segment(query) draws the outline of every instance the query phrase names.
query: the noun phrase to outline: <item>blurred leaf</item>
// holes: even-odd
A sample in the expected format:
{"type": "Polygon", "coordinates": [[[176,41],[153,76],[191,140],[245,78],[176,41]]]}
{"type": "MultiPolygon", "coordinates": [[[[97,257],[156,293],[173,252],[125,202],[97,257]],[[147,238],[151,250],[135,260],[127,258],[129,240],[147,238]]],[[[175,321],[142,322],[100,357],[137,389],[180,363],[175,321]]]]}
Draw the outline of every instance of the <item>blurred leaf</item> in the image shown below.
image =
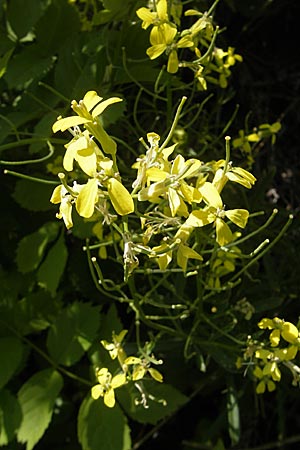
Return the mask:
{"type": "Polygon", "coordinates": [[[23,37],[30,31],[41,16],[46,8],[49,4],[51,0],[9,0],[8,4],[7,13],[7,19],[11,27],[19,39],[23,37]]]}
{"type": "Polygon", "coordinates": [[[130,450],[131,446],[130,431],[126,419],[121,410],[116,404],[114,408],[107,408],[101,399],[94,401],[89,394],[81,404],[78,416],[78,438],[83,450],[98,450],[102,449],[109,450],[130,450]]]}
{"type": "Polygon", "coordinates": [[[18,268],[20,272],[24,273],[32,271],[37,268],[41,261],[44,256],[45,251],[47,244],[55,239],[58,233],[60,227],[59,223],[55,222],[47,222],[35,232],[22,238],[18,244],[16,260],[18,268]]]}
{"type": "Polygon", "coordinates": [[[23,347],[22,343],[19,338],[13,337],[2,337],[0,340],[1,370],[0,368],[0,390],[8,382],[16,370],[20,363],[22,358],[22,353],[23,347]]]}
{"type": "Polygon", "coordinates": [[[90,347],[96,336],[98,331],[100,318],[99,307],[95,307],[88,304],[75,302],[67,308],[61,313],[53,324],[49,331],[47,339],[47,347],[52,358],[58,363],[70,366],[77,362],[90,347]]]}
{"type": "Polygon", "coordinates": [[[11,60],[4,77],[8,84],[9,88],[16,88],[21,89],[28,88],[33,81],[38,81],[51,69],[56,59],[56,57],[49,55],[44,56],[41,52],[40,46],[34,44],[26,48],[20,53],[14,56],[11,60]]]}
{"type": "Polygon", "coordinates": [[[137,405],[135,402],[141,400],[141,394],[132,383],[126,385],[121,389],[116,391],[116,395],[126,413],[134,420],[143,423],[155,424],[160,420],[169,415],[175,412],[188,401],[188,397],[187,397],[171,385],[164,383],[158,383],[153,380],[147,380],[143,379],[143,386],[147,397],[147,394],[155,397],[156,401],[147,398],[147,402],[149,407],[146,408],[142,405],[137,405]]]}
{"type": "Polygon", "coordinates": [[[55,319],[58,314],[60,307],[59,302],[51,297],[51,294],[43,290],[37,291],[39,292],[30,293],[24,298],[17,303],[17,307],[14,310],[14,316],[20,332],[24,335],[34,332],[43,330],[49,327],[50,325],[55,319]]]}
{"type": "Polygon", "coordinates": [[[7,390],[2,390],[0,393],[0,446],[6,445],[15,437],[15,433],[19,426],[21,422],[22,418],[22,414],[20,406],[16,398],[7,390]]]}
{"type": "Polygon", "coordinates": [[[18,441],[21,443],[26,443],[26,450],[32,450],[35,445],[41,438],[50,424],[56,399],[63,385],[63,379],[59,372],[52,369],[45,369],[34,374],[21,388],[18,393],[18,399],[20,403],[22,412],[22,422],[17,434],[18,441]]]}
{"type": "Polygon", "coordinates": [[[75,37],[80,30],[80,23],[77,11],[67,0],[52,0],[49,6],[41,18],[36,25],[36,39],[39,46],[44,55],[57,54],[57,50],[63,45],[65,41],[73,36],[75,37]]]}
{"type": "Polygon", "coordinates": [[[50,249],[41,265],[40,266],[37,273],[37,280],[40,286],[44,288],[50,292],[54,296],[58,287],[59,283],[64,271],[67,260],[68,254],[64,239],[64,235],[65,234],[61,233],[58,239],[50,249]]]}
{"type": "Polygon", "coordinates": [[[240,417],[238,400],[236,391],[233,385],[232,380],[228,387],[227,394],[227,409],[228,429],[229,437],[230,435],[232,446],[238,443],[240,439],[240,417]]]}
{"type": "Polygon", "coordinates": [[[49,201],[54,187],[53,185],[38,183],[23,179],[17,181],[16,184],[14,193],[12,195],[15,200],[19,204],[24,208],[30,211],[45,211],[54,208],[49,201]]]}
{"type": "Polygon", "coordinates": [[[7,51],[4,55],[0,57],[0,78],[4,75],[6,71],[7,65],[13,53],[14,49],[15,48],[11,48],[11,49],[7,51]]]}

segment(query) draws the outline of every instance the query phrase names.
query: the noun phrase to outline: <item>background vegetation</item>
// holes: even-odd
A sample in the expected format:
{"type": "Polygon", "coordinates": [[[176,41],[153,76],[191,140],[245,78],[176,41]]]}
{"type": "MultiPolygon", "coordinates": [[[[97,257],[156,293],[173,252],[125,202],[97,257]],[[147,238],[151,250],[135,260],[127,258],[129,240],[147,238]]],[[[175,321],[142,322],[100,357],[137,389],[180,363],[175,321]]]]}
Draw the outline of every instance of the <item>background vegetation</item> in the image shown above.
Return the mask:
{"type": "MultiPolygon", "coordinates": [[[[0,113],[1,215],[0,378],[0,444],[5,449],[99,450],[160,449],[291,449],[299,446],[299,392],[288,373],[274,392],[256,395],[254,377],[236,368],[236,359],[243,355],[248,335],[260,336],[257,325],[261,318],[278,316],[297,324],[299,289],[299,152],[299,86],[300,64],[297,52],[297,22],[300,6],[296,0],[220,0],[214,11],[214,20],[220,27],[217,43],[222,48],[233,47],[244,59],[232,66],[227,88],[209,82],[206,91],[197,89],[192,72],[184,68],[175,74],[160,71],[167,61],[164,56],[151,61],[145,53],[149,45],[149,30],[143,30],[135,11],[147,2],[130,0],[90,1],[44,0],[6,0],[0,6],[0,113]],[[208,343],[193,347],[193,358],[184,357],[184,342],[153,328],[141,327],[141,340],[153,342],[155,356],[165,362],[159,369],[164,375],[164,384],[145,378],[145,387],[157,400],[166,399],[167,405],[149,399],[149,409],[134,404],[135,393],[127,385],[117,390],[117,405],[112,409],[90,398],[90,389],[95,383],[95,366],[100,365],[116,369],[100,342],[104,339],[111,343],[113,331],[129,330],[124,347],[129,355],[137,352],[135,337],[136,317],[127,305],[112,300],[109,290],[100,292],[83,246],[86,238],[93,241],[92,223],[82,221],[75,213],[73,230],[66,231],[63,223],[54,218],[58,208],[49,201],[61,171],[66,135],[52,133],[52,126],[58,115],[68,116],[71,99],[79,100],[91,89],[105,97],[120,96],[125,100],[103,113],[103,125],[117,141],[121,175],[130,186],[131,165],[142,151],[138,140],[152,130],[166,137],[181,97],[186,94],[188,105],[181,120],[177,139],[184,157],[196,156],[205,161],[224,159],[225,153],[224,134],[237,138],[241,129],[248,135],[261,124],[281,122],[281,128],[273,141],[270,136],[249,148],[232,148],[232,160],[255,175],[257,183],[250,192],[237,188],[229,191],[228,200],[236,199],[251,212],[265,211],[265,217],[255,216],[248,233],[262,225],[275,207],[279,210],[276,219],[242,250],[248,254],[265,239],[276,240],[292,212],[294,219],[288,230],[271,250],[253,265],[236,289],[216,293],[206,308],[216,307],[220,313],[212,325],[202,322],[198,336],[206,336],[208,343]],[[255,308],[249,320],[235,310],[237,321],[234,327],[222,321],[222,314],[232,310],[243,298],[255,308]],[[229,345],[232,339],[220,332],[222,328],[245,345],[229,345]],[[158,91],[153,94],[158,79],[158,91]]],[[[155,301],[194,297],[195,285],[182,275],[176,275],[155,291],[155,301]]],[[[122,287],[124,268],[111,256],[100,263],[105,277],[122,287]]],[[[147,292],[158,282],[142,272],[133,277],[137,292],[147,292]]],[[[184,2],[184,7],[207,11],[212,5],[211,1],[184,2]]]]}

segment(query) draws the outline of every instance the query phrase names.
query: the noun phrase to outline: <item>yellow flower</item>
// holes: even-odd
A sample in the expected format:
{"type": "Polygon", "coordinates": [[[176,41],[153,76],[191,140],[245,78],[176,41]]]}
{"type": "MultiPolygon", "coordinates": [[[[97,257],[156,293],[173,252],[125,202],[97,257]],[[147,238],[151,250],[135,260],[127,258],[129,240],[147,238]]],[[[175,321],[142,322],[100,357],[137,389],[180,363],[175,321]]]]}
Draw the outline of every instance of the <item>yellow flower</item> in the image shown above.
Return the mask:
{"type": "Polygon", "coordinates": [[[121,344],[128,331],[129,330],[122,330],[117,336],[113,331],[112,337],[113,341],[114,342],[110,343],[105,340],[102,340],[101,343],[106,350],[109,351],[110,356],[113,360],[117,358],[121,366],[122,366],[126,357],[126,354],[121,344]]]}
{"type": "Polygon", "coordinates": [[[50,199],[50,202],[54,204],[60,204],[59,211],[55,216],[59,219],[63,219],[64,222],[67,229],[71,229],[73,225],[72,216],[72,205],[74,202],[74,198],[67,189],[62,185],[58,185],[54,190],[50,199]]]}
{"type": "Polygon", "coordinates": [[[95,142],[92,138],[87,129],[82,133],[76,133],[73,139],[69,143],[65,145],[66,149],[67,149],[63,159],[63,166],[66,171],[73,171],[73,165],[74,159],[83,171],[88,175],[92,177],[96,175],[97,165],[97,158],[104,158],[103,154],[95,142]]]}
{"type": "Polygon", "coordinates": [[[82,100],[78,103],[74,100],[70,103],[73,110],[78,116],[71,116],[64,118],[60,118],[54,123],[52,128],[54,133],[66,130],[73,127],[77,127],[80,125],[84,125],[87,130],[99,141],[105,153],[114,154],[116,153],[116,143],[106,132],[103,128],[98,117],[110,105],[123,100],[118,97],[112,97],[105,100],[94,91],[88,91],[82,100]]]}
{"type": "Polygon", "coordinates": [[[126,377],[125,373],[120,373],[113,377],[111,373],[109,372],[107,368],[103,368],[98,370],[96,375],[99,384],[92,387],[91,392],[92,398],[96,400],[100,397],[104,397],[104,404],[110,408],[114,407],[115,403],[115,396],[114,389],[118,388],[126,383],[126,377]]]}
{"type": "Polygon", "coordinates": [[[132,380],[135,381],[142,379],[147,374],[145,373],[149,373],[153,379],[159,382],[163,382],[163,377],[161,373],[157,370],[151,367],[149,362],[146,358],[142,358],[130,356],[130,357],[126,358],[125,363],[127,365],[133,365],[134,367],[132,374],[132,380]]]}
{"type": "Polygon", "coordinates": [[[203,199],[208,206],[201,210],[196,210],[192,211],[185,223],[188,226],[197,227],[201,227],[214,222],[216,229],[216,240],[219,245],[223,246],[232,241],[233,237],[232,233],[228,225],[223,220],[225,217],[241,228],[245,228],[249,216],[249,212],[243,209],[225,210],[219,193],[213,184],[209,182],[205,182],[202,186],[199,187],[199,190],[202,195],[203,199]]]}

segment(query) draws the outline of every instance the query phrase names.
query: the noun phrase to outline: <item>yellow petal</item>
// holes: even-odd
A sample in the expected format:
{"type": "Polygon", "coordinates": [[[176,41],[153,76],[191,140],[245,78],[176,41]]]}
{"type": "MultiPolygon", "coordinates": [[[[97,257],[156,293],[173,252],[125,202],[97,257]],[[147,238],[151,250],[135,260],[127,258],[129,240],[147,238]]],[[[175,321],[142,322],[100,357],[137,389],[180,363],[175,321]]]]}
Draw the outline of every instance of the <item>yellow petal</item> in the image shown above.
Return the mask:
{"type": "Polygon", "coordinates": [[[158,181],[162,181],[166,179],[169,174],[166,172],[160,169],[155,167],[150,167],[152,168],[147,169],[146,174],[148,182],[149,181],[157,182],[158,181]]]}
{"type": "Polygon", "coordinates": [[[165,20],[168,18],[167,13],[167,1],[165,0],[158,0],[158,1],[156,4],[157,16],[158,14],[159,19],[164,20],[165,20]]]}
{"type": "Polygon", "coordinates": [[[271,344],[272,348],[273,347],[279,346],[278,345],[280,341],[280,330],[278,329],[274,329],[271,333],[269,337],[271,344]]]}
{"type": "Polygon", "coordinates": [[[111,385],[113,389],[115,389],[125,384],[126,382],[126,377],[125,373],[121,373],[113,377],[112,382],[111,380],[111,385]]]}
{"type": "Polygon", "coordinates": [[[107,185],[108,193],[113,206],[116,212],[121,216],[129,214],[134,211],[134,203],[132,198],[130,194],[126,188],[119,181],[114,178],[109,178],[107,185]]]}
{"type": "Polygon", "coordinates": [[[97,157],[92,147],[88,147],[90,148],[83,149],[78,151],[75,157],[75,158],[79,165],[82,170],[88,175],[92,177],[96,175],[97,163],[97,157]]]}
{"type": "Polygon", "coordinates": [[[111,97],[113,98],[109,98],[103,101],[97,106],[95,108],[92,113],[93,118],[97,117],[99,115],[110,105],[122,101],[122,99],[118,97],[111,97]]]}
{"type": "Polygon", "coordinates": [[[57,218],[62,218],[64,222],[67,229],[69,229],[73,226],[72,215],[72,205],[68,198],[62,198],[62,199],[59,212],[57,215],[57,218]]]}
{"type": "Polygon", "coordinates": [[[63,186],[61,184],[57,186],[56,186],[53,191],[50,200],[51,203],[56,204],[61,203],[61,190],[63,186]]]}
{"type": "Polygon", "coordinates": [[[176,73],[178,70],[179,65],[177,52],[176,49],[173,49],[170,53],[168,59],[167,69],[168,73],[176,73]]]}
{"type": "Polygon", "coordinates": [[[210,210],[195,210],[197,211],[192,211],[187,220],[186,223],[187,226],[197,227],[201,227],[211,223],[213,222],[215,218],[211,212],[210,210]]]}
{"type": "Polygon", "coordinates": [[[248,221],[249,213],[247,210],[243,209],[233,209],[235,210],[231,210],[225,211],[225,214],[228,219],[236,225],[244,229],[248,221]]]}
{"type": "Polygon", "coordinates": [[[142,362],[140,358],[132,356],[128,357],[127,357],[124,362],[125,364],[130,365],[137,364],[141,364],[141,362],[142,362]]]}
{"type": "Polygon", "coordinates": [[[80,191],[76,201],[76,208],[80,216],[87,218],[91,217],[94,212],[95,203],[97,202],[98,198],[98,185],[97,181],[94,177],[93,179],[89,179],[87,183],[83,187],[80,191]]]}
{"type": "Polygon", "coordinates": [[[256,393],[259,394],[263,394],[265,392],[266,386],[264,381],[263,380],[259,382],[256,388],[256,393]]]}
{"type": "Polygon", "coordinates": [[[68,129],[69,128],[90,122],[91,120],[87,118],[76,116],[72,116],[60,119],[53,124],[52,129],[55,134],[58,131],[62,131],[62,132],[68,129]]]}
{"type": "Polygon", "coordinates": [[[290,343],[292,343],[298,338],[299,332],[298,328],[293,324],[290,322],[285,322],[282,326],[281,334],[283,338],[286,341],[290,343]]]}
{"type": "Polygon", "coordinates": [[[104,402],[106,406],[110,408],[114,407],[115,403],[115,397],[114,390],[111,388],[110,388],[105,392],[104,397],[104,402]]]}
{"type": "Polygon", "coordinates": [[[218,191],[215,186],[211,183],[210,182],[205,182],[201,187],[200,185],[199,190],[203,197],[203,200],[209,205],[220,209],[223,207],[223,203],[220,195],[218,191]]]}
{"type": "Polygon", "coordinates": [[[153,368],[149,368],[148,370],[153,379],[154,379],[159,382],[163,382],[163,377],[161,373],[157,370],[153,368]]]}
{"type": "Polygon", "coordinates": [[[144,21],[143,28],[146,29],[147,29],[149,25],[151,25],[156,18],[156,14],[151,12],[148,8],[144,7],[140,7],[136,12],[137,16],[142,20],[144,21]]]}
{"type": "Polygon", "coordinates": [[[91,394],[92,398],[96,400],[101,396],[103,396],[103,388],[100,384],[96,384],[98,385],[93,386],[91,390],[91,394]]]}
{"type": "Polygon", "coordinates": [[[180,198],[178,194],[175,189],[171,188],[169,188],[168,193],[169,204],[171,212],[172,217],[174,217],[176,215],[177,211],[180,206],[180,198]]]}
{"type": "Polygon", "coordinates": [[[139,380],[143,378],[146,372],[145,368],[142,368],[144,367],[140,365],[136,367],[135,368],[132,375],[132,380],[134,381],[139,380]]]}
{"type": "Polygon", "coordinates": [[[166,44],[162,43],[151,46],[151,47],[148,48],[146,52],[150,59],[155,59],[161,55],[165,50],[166,48],[166,44]]]}
{"type": "Polygon", "coordinates": [[[227,224],[221,219],[217,218],[215,222],[216,226],[216,239],[217,243],[221,246],[223,246],[232,241],[233,236],[231,231],[227,224]]]}
{"type": "Polygon", "coordinates": [[[88,111],[92,111],[90,110],[103,99],[99,96],[96,91],[88,91],[85,95],[83,99],[83,101],[88,111]]]}

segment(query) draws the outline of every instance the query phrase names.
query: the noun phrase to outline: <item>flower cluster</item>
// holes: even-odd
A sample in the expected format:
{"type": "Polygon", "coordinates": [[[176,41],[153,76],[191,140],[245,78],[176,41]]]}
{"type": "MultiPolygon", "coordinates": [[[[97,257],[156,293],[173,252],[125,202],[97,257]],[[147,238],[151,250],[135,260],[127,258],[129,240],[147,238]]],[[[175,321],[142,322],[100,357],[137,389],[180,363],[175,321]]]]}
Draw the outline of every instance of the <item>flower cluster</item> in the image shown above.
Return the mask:
{"type": "Polygon", "coordinates": [[[165,53],[168,57],[167,70],[170,73],[176,73],[180,67],[187,67],[193,71],[199,89],[203,90],[207,90],[207,81],[218,85],[223,88],[227,87],[227,80],[231,73],[230,68],[238,61],[242,61],[242,57],[234,52],[234,48],[230,47],[225,51],[215,46],[215,42],[218,31],[218,27],[214,26],[212,14],[214,10],[216,2],[210,10],[203,13],[193,9],[185,11],[185,17],[195,17],[196,21],[188,28],[180,30],[180,26],[182,11],[182,4],[179,8],[165,0],[154,0],[151,7],[141,7],[136,12],[137,16],[142,20],[142,28],[146,30],[147,28],[151,27],[149,38],[151,45],[146,52],[150,59],[156,59],[165,53]],[[179,49],[187,49],[193,54],[193,58],[187,61],[179,59],[179,49]]]}
{"type": "MultiPolygon", "coordinates": [[[[254,176],[244,169],[234,166],[230,161],[230,138],[226,136],[226,160],[212,161],[206,164],[196,158],[186,159],[176,151],[177,143],[168,146],[168,138],[161,144],[159,134],[152,132],[147,134],[148,145],[141,139],[147,151],[138,157],[132,167],[137,171],[130,190],[122,182],[117,163],[115,142],[105,131],[100,120],[99,116],[108,106],[121,100],[118,96],[104,100],[94,91],[89,91],[79,103],[72,101],[71,106],[76,115],[58,119],[53,126],[53,132],[69,130],[73,136],[70,142],[65,145],[66,151],[62,161],[65,171],[72,175],[73,181],[69,184],[65,174],[59,173],[61,184],[55,188],[50,202],[60,205],[57,217],[63,219],[68,230],[73,226],[72,211],[74,205],[81,217],[95,222],[94,233],[102,241],[114,236],[113,243],[118,241],[114,235],[118,233],[122,243],[125,280],[138,267],[140,254],[146,255],[150,261],[155,260],[161,270],[165,270],[175,257],[178,266],[185,272],[190,259],[201,262],[204,258],[197,249],[197,242],[193,239],[194,231],[205,227],[210,229],[210,238],[222,248],[235,240],[236,232],[231,229],[231,223],[240,228],[245,228],[249,215],[248,210],[239,208],[231,209],[226,207],[222,198],[222,191],[229,181],[237,183],[250,190],[256,180],[254,176]],[[140,220],[140,231],[136,228],[140,220]]],[[[231,262],[222,255],[223,262],[216,260],[213,267],[216,277],[211,286],[220,287],[220,276],[231,271],[235,255],[239,255],[239,250],[236,246],[227,255],[231,262]]],[[[106,255],[106,250],[101,256],[106,255]]]]}
{"type": "MultiPolygon", "coordinates": [[[[288,368],[292,374],[293,378],[293,385],[298,385],[300,382],[300,367],[294,361],[298,353],[300,346],[299,328],[292,323],[276,317],[272,319],[268,318],[263,318],[258,324],[258,328],[270,330],[269,339],[269,345],[262,342],[255,341],[251,338],[249,338],[248,346],[244,354],[244,358],[245,364],[249,364],[248,359],[253,367],[253,375],[257,381],[256,392],[259,394],[265,393],[266,389],[271,392],[277,388],[275,383],[280,381],[282,376],[280,366],[288,368]]],[[[241,366],[242,362],[240,359],[237,364],[241,366]]]]}
{"type": "MultiPolygon", "coordinates": [[[[145,400],[146,396],[143,386],[138,382],[141,380],[148,374],[156,381],[162,383],[163,381],[163,376],[158,370],[152,367],[153,364],[162,364],[162,360],[156,360],[152,354],[144,350],[141,350],[142,354],[141,356],[127,356],[123,347],[123,340],[127,333],[127,330],[122,330],[118,335],[113,332],[112,337],[112,343],[102,339],[101,343],[108,352],[112,360],[117,359],[121,369],[114,377],[106,367],[100,369],[96,367],[96,376],[98,383],[92,387],[91,392],[92,397],[96,400],[100,397],[103,397],[104,403],[107,406],[111,408],[115,406],[115,390],[129,382],[133,382],[135,386],[142,395],[145,400]]],[[[143,403],[145,407],[145,402],[137,402],[139,403],[143,403]]]]}

